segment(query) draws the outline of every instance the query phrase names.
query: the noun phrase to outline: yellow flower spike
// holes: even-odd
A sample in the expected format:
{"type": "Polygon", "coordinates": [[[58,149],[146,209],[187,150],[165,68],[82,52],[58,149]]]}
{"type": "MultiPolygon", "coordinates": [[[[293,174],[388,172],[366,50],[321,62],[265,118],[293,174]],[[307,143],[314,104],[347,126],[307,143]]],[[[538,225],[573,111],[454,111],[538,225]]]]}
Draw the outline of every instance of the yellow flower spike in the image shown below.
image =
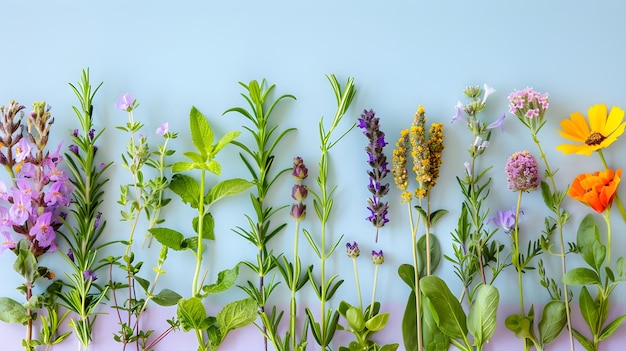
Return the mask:
{"type": "Polygon", "coordinates": [[[605,104],[597,104],[590,107],[588,111],[589,124],[580,112],[575,112],[570,115],[570,119],[564,119],[561,123],[562,130],[558,133],[565,138],[578,144],[561,144],[556,149],[566,154],[572,154],[572,153],[589,156],[593,152],[607,147],[617,140],[617,139],[624,131],[626,127],[624,120],[625,111],[614,105],[607,114],[607,108],[605,104]]]}

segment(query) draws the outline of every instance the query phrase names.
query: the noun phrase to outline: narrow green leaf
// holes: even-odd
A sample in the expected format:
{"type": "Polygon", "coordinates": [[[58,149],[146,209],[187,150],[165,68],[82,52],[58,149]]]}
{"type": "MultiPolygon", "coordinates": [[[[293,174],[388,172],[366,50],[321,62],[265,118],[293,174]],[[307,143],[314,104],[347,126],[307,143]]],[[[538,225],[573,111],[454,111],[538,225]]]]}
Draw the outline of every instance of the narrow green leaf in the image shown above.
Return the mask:
{"type": "Polygon", "coordinates": [[[581,313],[583,318],[589,327],[593,335],[597,335],[599,332],[599,315],[597,307],[587,288],[588,287],[583,286],[580,292],[579,297],[579,301],[581,313]]]}
{"type": "Polygon", "coordinates": [[[449,212],[450,211],[448,211],[444,209],[440,209],[431,213],[430,218],[430,224],[431,226],[435,224],[441,217],[449,212]]]}
{"type": "Polygon", "coordinates": [[[172,172],[174,173],[178,173],[192,170],[198,168],[196,163],[188,162],[177,162],[173,164],[172,168],[172,172]]]}
{"type": "Polygon", "coordinates": [[[571,329],[574,336],[581,345],[588,351],[596,351],[596,350],[592,342],[588,339],[581,333],[575,329],[571,329]]]}
{"type": "Polygon", "coordinates": [[[230,131],[225,134],[216,144],[213,149],[213,155],[217,154],[218,152],[240,135],[240,131],[230,131]]]}
{"type": "Polygon", "coordinates": [[[461,339],[467,335],[468,330],[465,312],[457,299],[451,292],[447,285],[441,278],[434,276],[427,276],[420,279],[420,289],[430,302],[432,307],[432,311],[438,322],[438,327],[447,335],[452,338],[461,339]]]}
{"type": "Polygon", "coordinates": [[[600,334],[599,339],[600,340],[605,340],[615,333],[613,332],[615,332],[622,324],[626,319],[626,315],[622,315],[611,322],[604,328],[600,334]]]}

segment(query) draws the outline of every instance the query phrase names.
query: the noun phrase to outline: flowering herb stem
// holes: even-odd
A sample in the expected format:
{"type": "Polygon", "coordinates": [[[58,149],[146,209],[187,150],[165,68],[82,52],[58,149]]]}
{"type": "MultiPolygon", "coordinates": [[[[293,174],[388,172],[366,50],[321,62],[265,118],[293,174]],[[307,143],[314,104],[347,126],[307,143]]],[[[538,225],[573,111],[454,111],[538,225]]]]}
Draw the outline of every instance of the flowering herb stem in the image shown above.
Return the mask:
{"type": "MultiPolygon", "coordinates": [[[[356,256],[352,257],[354,274],[355,274],[355,281],[359,306],[359,310],[363,310],[361,290],[360,289],[360,285],[358,271],[357,267],[356,256]]],[[[375,267],[378,268],[378,267],[379,266],[375,267]]],[[[374,302],[373,300],[372,303],[374,302]]]]}
{"type": "Polygon", "coordinates": [[[423,343],[421,309],[421,301],[419,269],[417,246],[417,234],[420,218],[418,215],[417,223],[414,224],[413,211],[410,198],[407,202],[409,217],[409,222],[411,230],[411,242],[414,272],[414,282],[415,306],[417,313],[416,321],[418,349],[421,349],[423,343]]]}
{"type": "Polygon", "coordinates": [[[518,279],[519,300],[520,306],[520,311],[521,315],[525,315],[525,310],[523,294],[523,282],[522,277],[523,269],[520,255],[519,232],[519,223],[521,204],[522,197],[523,191],[518,191],[518,195],[516,207],[515,218],[515,227],[513,235],[514,242],[513,263],[516,268],[518,279]]]}

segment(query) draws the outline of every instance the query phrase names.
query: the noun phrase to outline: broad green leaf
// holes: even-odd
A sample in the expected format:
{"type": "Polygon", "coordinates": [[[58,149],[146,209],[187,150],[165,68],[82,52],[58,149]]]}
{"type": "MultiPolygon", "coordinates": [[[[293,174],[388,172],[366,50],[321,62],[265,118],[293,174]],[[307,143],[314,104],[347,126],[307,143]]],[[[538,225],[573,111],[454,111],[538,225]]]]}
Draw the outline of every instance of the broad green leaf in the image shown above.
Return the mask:
{"type": "Polygon", "coordinates": [[[598,325],[599,319],[599,315],[597,307],[587,288],[588,287],[583,286],[580,292],[579,299],[580,308],[582,316],[585,321],[590,328],[593,335],[597,335],[599,331],[598,325]]]}
{"type": "Polygon", "coordinates": [[[351,306],[346,312],[346,316],[345,317],[351,329],[355,331],[360,332],[364,330],[365,324],[365,320],[362,311],[355,307],[351,306]]]}
{"type": "Polygon", "coordinates": [[[532,319],[528,317],[516,314],[512,314],[507,317],[505,321],[505,326],[515,334],[518,338],[527,339],[534,339],[532,328],[532,319]]]}
{"type": "Polygon", "coordinates": [[[30,250],[26,249],[17,250],[18,254],[14,264],[14,270],[22,276],[28,282],[33,282],[39,277],[38,270],[38,264],[37,260],[34,255],[30,250]]]}
{"type": "Polygon", "coordinates": [[[26,308],[15,300],[5,297],[0,297],[0,320],[7,323],[18,324],[25,324],[29,319],[26,308]]]}
{"type": "MultiPolygon", "coordinates": [[[[429,236],[430,244],[430,269],[432,274],[436,270],[440,262],[442,257],[440,244],[436,236],[431,233],[429,236]]],[[[418,240],[417,244],[419,273],[420,277],[425,276],[426,274],[426,261],[427,257],[426,252],[427,249],[426,244],[426,236],[424,233],[418,240]]]]}
{"type": "Polygon", "coordinates": [[[193,106],[190,112],[190,128],[192,141],[197,150],[200,152],[205,159],[211,154],[213,141],[214,139],[213,132],[206,117],[194,106],[193,106]]]}
{"type": "Polygon", "coordinates": [[[584,285],[601,285],[600,278],[597,273],[592,270],[588,268],[582,267],[575,267],[577,268],[570,269],[563,278],[563,283],[570,285],[575,285],[579,286],[584,285]]]}
{"type": "Polygon", "coordinates": [[[144,292],[147,292],[149,288],[150,284],[151,283],[147,280],[136,275],[134,275],[133,278],[139,283],[142,288],[144,292]]]}
{"type": "Polygon", "coordinates": [[[395,351],[398,349],[399,345],[400,344],[394,343],[396,344],[391,344],[383,345],[380,349],[379,351],[395,351]]]}
{"type": "Polygon", "coordinates": [[[192,170],[198,168],[196,163],[188,162],[177,162],[172,165],[172,172],[174,173],[178,173],[192,170]]]}
{"type": "Polygon", "coordinates": [[[451,340],[446,334],[442,332],[438,326],[432,311],[433,309],[428,299],[422,294],[422,336],[423,346],[425,351],[448,351],[450,348],[451,340]]]}
{"type": "Polygon", "coordinates": [[[475,294],[475,300],[470,309],[468,316],[468,330],[474,337],[474,346],[476,346],[480,349],[494,334],[496,327],[498,303],[499,303],[499,294],[497,289],[490,285],[481,285],[477,290],[475,294]]]}
{"type": "Polygon", "coordinates": [[[172,229],[166,228],[152,228],[148,230],[156,240],[163,245],[174,250],[180,251],[185,249],[182,244],[185,239],[183,234],[179,232],[172,229]]]}
{"type": "Polygon", "coordinates": [[[413,266],[409,264],[401,264],[398,268],[398,274],[402,280],[403,281],[413,290],[415,289],[415,272],[413,266]]]}
{"type": "Polygon", "coordinates": [[[209,324],[206,313],[206,310],[200,299],[196,297],[192,297],[187,299],[180,299],[178,302],[177,315],[182,327],[184,331],[197,330],[203,330],[208,328],[209,324]]]}
{"type": "Polygon", "coordinates": [[[169,189],[175,193],[180,196],[183,202],[189,204],[193,208],[198,208],[198,204],[200,195],[200,189],[198,184],[196,180],[189,176],[182,174],[175,174],[172,179],[169,185],[169,189]]]}
{"type": "Polygon", "coordinates": [[[224,340],[228,333],[233,330],[239,328],[249,325],[255,321],[257,317],[257,304],[255,300],[251,298],[246,298],[246,299],[235,301],[228,304],[217,314],[217,321],[221,332],[222,340],[224,340]]]}
{"type": "Polygon", "coordinates": [[[449,212],[450,211],[448,211],[444,209],[440,209],[431,213],[430,218],[430,225],[433,226],[441,217],[449,212]]]}
{"type": "Polygon", "coordinates": [[[441,278],[434,276],[427,276],[420,279],[420,289],[430,302],[433,314],[438,322],[437,324],[441,331],[452,338],[461,339],[465,337],[468,331],[466,317],[465,313],[460,303],[452,293],[446,284],[441,278]]]}
{"type": "Polygon", "coordinates": [[[233,179],[228,179],[220,182],[210,189],[206,197],[205,201],[207,205],[211,205],[220,199],[226,197],[236,195],[245,191],[255,184],[242,178],[235,178],[233,179]]]}
{"type": "Polygon", "coordinates": [[[405,310],[403,315],[402,324],[402,329],[403,343],[406,351],[418,351],[421,349],[418,345],[417,340],[417,319],[416,300],[414,291],[411,291],[409,295],[405,310]]]}
{"type": "MultiPolygon", "coordinates": [[[[206,213],[203,218],[204,218],[202,232],[202,238],[208,240],[215,240],[215,232],[214,234],[215,224],[214,219],[211,213],[206,213]]],[[[192,225],[195,232],[198,233],[198,217],[194,217],[192,221],[192,225]]]]}
{"type": "Polygon", "coordinates": [[[183,297],[176,292],[169,289],[163,289],[157,294],[152,296],[152,300],[157,304],[161,306],[172,306],[177,304],[180,299],[183,297]]]}
{"type": "Polygon", "coordinates": [[[390,315],[389,313],[384,313],[376,315],[375,316],[371,318],[365,323],[365,327],[369,330],[373,332],[376,332],[382,330],[386,325],[389,319],[390,315]]]}
{"type": "Polygon", "coordinates": [[[546,304],[543,310],[542,317],[538,325],[539,339],[541,344],[544,345],[551,343],[558,337],[567,323],[566,308],[564,301],[556,300],[552,300],[546,304]]]}
{"type": "Polygon", "coordinates": [[[610,337],[619,328],[626,319],[626,315],[622,315],[614,320],[605,327],[600,334],[599,339],[600,340],[604,340],[610,337]]]}
{"type": "Polygon", "coordinates": [[[606,249],[599,240],[599,230],[597,224],[593,215],[589,214],[584,217],[579,226],[577,233],[577,245],[581,256],[587,264],[599,271],[604,261],[606,253],[606,249]]]}
{"type": "Polygon", "coordinates": [[[239,266],[238,265],[231,269],[224,270],[218,273],[218,277],[216,282],[213,284],[203,286],[203,291],[208,294],[213,293],[217,293],[222,292],[232,287],[235,283],[237,279],[238,275],[239,266]]]}

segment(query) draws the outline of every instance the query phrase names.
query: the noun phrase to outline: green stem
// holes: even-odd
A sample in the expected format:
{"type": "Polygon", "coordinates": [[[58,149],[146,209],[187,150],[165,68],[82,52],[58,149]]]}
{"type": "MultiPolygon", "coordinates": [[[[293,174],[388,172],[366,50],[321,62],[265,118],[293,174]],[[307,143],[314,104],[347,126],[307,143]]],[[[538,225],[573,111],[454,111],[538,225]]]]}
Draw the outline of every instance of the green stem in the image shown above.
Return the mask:
{"type": "Polygon", "coordinates": [[[375,270],[373,284],[372,297],[370,307],[369,314],[367,318],[368,320],[372,318],[373,317],[373,313],[375,301],[376,292],[377,288],[377,282],[378,278],[379,266],[377,263],[375,266],[375,270]]]}
{"type": "MultiPolygon", "coordinates": [[[[617,205],[619,211],[624,221],[626,222],[626,210],[623,205],[618,195],[616,191],[614,201],[617,205]]],[[[605,169],[608,169],[608,166],[602,151],[600,148],[597,152],[605,169]]]]}
{"type": "Polygon", "coordinates": [[[296,332],[296,317],[297,309],[296,292],[298,281],[300,276],[300,272],[299,255],[298,256],[299,248],[299,234],[300,220],[296,220],[296,225],[294,239],[294,259],[293,257],[294,270],[292,276],[292,280],[290,283],[291,292],[290,305],[290,314],[289,327],[292,350],[296,350],[297,343],[296,332]]]}
{"type": "Polygon", "coordinates": [[[359,310],[363,311],[362,299],[360,287],[357,265],[356,261],[356,257],[352,257],[354,273],[355,274],[355,278],[357,293],[359,306],[359,310]]]}
{"type": "Polygon", "coordinates": [[[199,278],[202,264],[203,248],[203,239],[202,235],[203,231],[204,213],[205,215],[204,203],[205,176],[206,170],[201,170],[199,198],[198,209],[199,218],[198,219],[198,238],[196,258],[196,265],[192,287],[192,296],[196,296],[199,292],[198,283],[199,278]]]}
{"type": "MultiPolygon", "coordinates": [[[[564,220],[561,211],[561,204],[562,202],[561,197],[556,196],[557,192],[556,184],[553,173],[537,136],[535,132],[532,135],[534,141],[538,148],[541,157],[546,168],[546,173],[551,183],[552,191],[555,196],[554,208],[550,209],[555,213],[555,220],[558,230],[560,250],[559,254],[561,263],[562,276],[565,276],[567,270],[565,256],[566,256],[563,232],[564,220]]],[[[571,314],[569,300],[569,290],[567,284],[563,283],[563,300],[565,304],[568,333],[570,345],[570,350],[574,351],[574,340],[572,328],[571,314]]]]}
{"type": "Polygon", "coordinates": [[[421,305],[421,296],[419,282],[419,272],[417,252],[417,227],[419,224],[419,216],[418,219],[418,223],[414,224],[413,214],[412,213],[411,202],[407,201],[411,230],[412,244],[411,242],[413,259],[414,271],[414,278],[415,284],[414,289],[416,306],[416,326],[417,330],[418,350],[421,350],[423,341],[422,338],[421,305]]]}
{"type": "Polygon", "coordinates": [[[603,213],[602,214],[607,226],[607,247],[606,260],[605,264],[607,268],[611,266],[611,232],[610,211],[610,207],[607,207],[603,213]]]}
{"type": "Polygon", "coordinates": [[[522,270],[521,263],[519,245],[519,218],[521,203],[522,196],[523,192],[519,190],[518,195],[515,218],[514,241],[514,248],[513,263],[516,268],[518,276],[519,299],[520,305],[521,315],[525,315],[525,311],[523,294],[522,270]]]}

